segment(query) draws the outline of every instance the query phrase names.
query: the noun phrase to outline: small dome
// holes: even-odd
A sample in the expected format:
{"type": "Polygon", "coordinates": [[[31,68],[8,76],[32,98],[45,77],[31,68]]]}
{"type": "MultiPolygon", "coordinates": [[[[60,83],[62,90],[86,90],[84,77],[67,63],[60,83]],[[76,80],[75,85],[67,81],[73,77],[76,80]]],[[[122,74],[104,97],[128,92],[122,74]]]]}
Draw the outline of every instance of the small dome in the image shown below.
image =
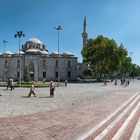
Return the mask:
{"type": "Polygon", "coordinates": [[[31,38],[27,41],[30,42],[37,44],[43,44],[39,39],[35,38],[31,38]]]}
{"type": "Polygon", "coordinates": [[[58,55],[58,51],[53,51],[52,54],[54,55],[58,55]]]}
{"type": "Polygon", "coordinates": [[[40,53],[40,50],[36,49],[29,49],[25,52],[28,53],[40,53]]]}
{"type": "Polygon", "coordinates": [[[17,51],[16,54],[24,54],[24,52],[22,51],[17,51]]]}
{"type": "Polygon", "coordinates": [[[2,54],[10,55],[14,54],[10,51],[6,51],[2,54]]]}
{"type": "Polygon", "coordinates": [[[67,51],[66,51],[62,54],[64,55],[68,55],[73,56],[73,54],[71,52],[67,51]]]}
{"type": "Polygon", "coordinates": [[[40,51],[42,55],[43,54],[49,54],[48,51],[42,50],[44,51],[40,51]]]}

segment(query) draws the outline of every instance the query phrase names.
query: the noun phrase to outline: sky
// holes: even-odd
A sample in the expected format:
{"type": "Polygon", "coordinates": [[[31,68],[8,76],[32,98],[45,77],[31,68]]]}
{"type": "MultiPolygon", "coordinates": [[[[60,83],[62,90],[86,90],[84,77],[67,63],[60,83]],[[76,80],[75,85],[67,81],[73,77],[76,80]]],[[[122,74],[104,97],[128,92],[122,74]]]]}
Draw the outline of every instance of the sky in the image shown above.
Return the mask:
{"type": "Polygon", "coordinates": [[[50,53],[54,51],[57,51],[58,45],[57,31],[53,28],[59,24],[63,28],[60,32],[60,43],[59,45],[60,49],[60,53],[67,51],[72,52],[77,58],[78,56],[78,61],[82,61],[81,51],[82,47],[82,37],[84,16],[86,16],[87,28],[88,38],[95,38],[99,35],[102,35],[111,39],[114,39],[120,46],[121,42],[128,51],[128,55],[132,57],[132,62],[136,64],[140,65],[140,7],[140,0],[0,0],[0,53],[4,53],[4,46],[3,39],[8,41],[6,44],[5,49],[13,52],[17,52],[18,48],[18,38],[14,38],[14,34],[18,31],[22,30],[25,34],[25,38],[21,38],[21,43],[23,44],[31,38],[35,37],[42,41],[46,46],[50,53]]]}

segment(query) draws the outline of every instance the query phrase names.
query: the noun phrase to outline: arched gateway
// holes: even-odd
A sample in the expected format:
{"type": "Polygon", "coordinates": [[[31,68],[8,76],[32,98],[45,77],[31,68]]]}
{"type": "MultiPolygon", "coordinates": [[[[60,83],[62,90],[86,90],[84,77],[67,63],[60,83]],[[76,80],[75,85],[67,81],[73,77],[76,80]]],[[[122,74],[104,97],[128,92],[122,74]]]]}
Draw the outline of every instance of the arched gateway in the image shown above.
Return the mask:
{"type": "Polygon", "coordinates": [[[34,71],[35,73],[34,68],[34,64],[31,62],[29,65],[29,70],[30,80],[32,80],[33,82],[34,78],[34,71]]]}

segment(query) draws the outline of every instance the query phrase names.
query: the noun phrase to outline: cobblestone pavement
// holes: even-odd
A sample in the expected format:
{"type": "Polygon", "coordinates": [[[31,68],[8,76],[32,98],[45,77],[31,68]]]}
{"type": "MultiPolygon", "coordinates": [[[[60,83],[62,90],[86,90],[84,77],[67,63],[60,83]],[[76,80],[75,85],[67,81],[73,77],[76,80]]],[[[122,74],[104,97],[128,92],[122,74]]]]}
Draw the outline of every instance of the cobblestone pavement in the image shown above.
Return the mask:
{"type": "Polygon", "coordinates": [[[115,86],[114,87],[114,83],[110,83],[106,86],[103,86],[103,83],[75,84],[68,84],[68,87],[60,87],[56,88],[55,94],[55,98],[49,98],[49,88],[40,88],[36,89],[37,97],[26,98],[30,89],[24,88],[18,88],[13,91],[7,91],[1,87],[0,107],[0,140],[62,140],[71,140],[79,138],[84,134],[89,131],[95,126],[107,117],[118,108],[125,102],[137,93],[140,89],[139,87],[140,81],[135,80],[135,81],[130,82],[130,86],[126,87],[123,87],[119,85],[115,86]]]}

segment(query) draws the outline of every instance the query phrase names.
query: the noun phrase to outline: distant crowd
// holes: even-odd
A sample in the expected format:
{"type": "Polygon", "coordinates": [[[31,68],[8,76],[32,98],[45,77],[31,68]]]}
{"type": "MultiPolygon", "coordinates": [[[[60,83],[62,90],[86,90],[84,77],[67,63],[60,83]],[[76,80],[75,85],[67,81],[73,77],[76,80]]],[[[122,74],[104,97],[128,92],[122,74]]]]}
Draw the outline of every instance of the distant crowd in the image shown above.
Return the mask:
{"type": "MultiPolygon", "coordinates": [[[[9,88],[11,91],[14,90],[14,81],[11,77],[11,79],[8,78],[6,81],[7,85],[6,89],[8,90],[9,88]]],[[[35,86],[35,81],[33,81],[31,85],[29,93],[27,97],[31,97],[29,96],[34,95],[34,97],[36,97],[35,88],[34,84],[35,86]]],[[[54,97],[55,85],[53,81],[50,81],[50,86],[49,84],[50,92],[50,98],[53,98],[54,97]]],[[[66,87],[68,83],[66,79],[65,81],[65,85],[66,87]]],[[[1,96],[1,95],[0,94],[0,96],[1,96]]]]}
{"type": "MultiPolygon", "coordinates": [[[[120,85],[126,87],[124,86],[129,86],[130,80],[129,78],[121,78],[120,81],[120,85]]],[[[116,77],[114,80],[114,84],[115,86],[118,85],[118,81],[116,77]]],[[[108,81],[106,80],[104,80],[104,85],[106,86],[108,81]]]]}

